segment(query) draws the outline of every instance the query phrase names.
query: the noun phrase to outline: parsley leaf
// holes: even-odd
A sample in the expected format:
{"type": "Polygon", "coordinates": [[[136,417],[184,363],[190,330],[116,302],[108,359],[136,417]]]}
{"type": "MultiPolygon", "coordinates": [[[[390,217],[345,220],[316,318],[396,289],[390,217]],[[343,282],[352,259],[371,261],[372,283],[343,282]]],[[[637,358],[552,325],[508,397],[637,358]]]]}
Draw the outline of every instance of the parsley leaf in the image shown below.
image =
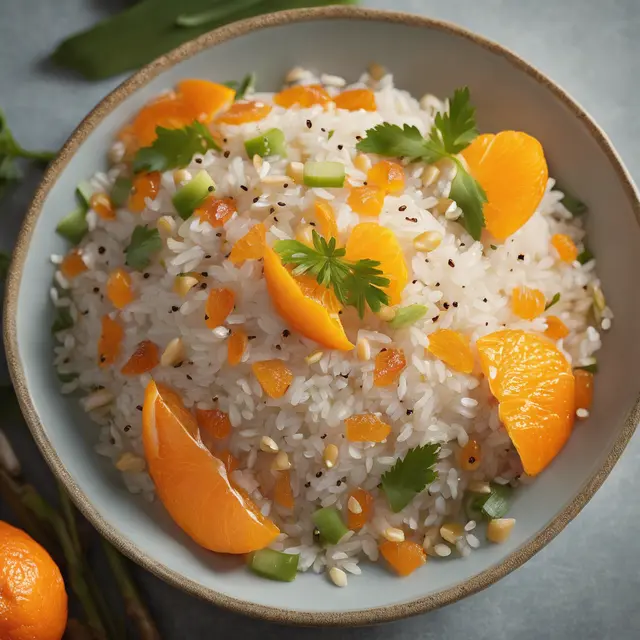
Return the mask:
{"type": "Polygon", "coordinates": [[[211,133],[204,124],[196,121],[181,129],[169,129],[161,127],[156,128],[157,137],[150,147],[145,147],[139,150],[134,158],[133,165],[134,172],[149,171],[165,171],[172,168],[183,167],[189,164],[193,156],[197,153],[203,153],[210,149],[220,150],[211,133]]]}
{"type": "Polygon", "coordinates": [[[430,132],[430,140],[435,144],[441,145],[446,153],[454,154],[458,153],[468,146],[478,135],[475,120],[475,108],[470,105],[470,93],[467,86],[460,89],[456,89],[450,101],[448,114],[438,113],[435,118],[435,125],[430,132]]]}
{"type": "Polygon", "coordinates": [[[274,247],[284,264],[294,265],[293,276],[305,274],[312,275],[322,286],[331,287],[341,304],[355,307],[362,319],[367,306],[374,312],[379,311],[381,306],[389,303],[389,298],[383,287],[389,286],[390,282],[379,268],[380,262],[366,259],[353,262],[345,259],[346,249],[337,247],[336,239],[332,237],[328,241],[313,230],[313,248],[295,240],[285,240],[277,242],[274,247]]]}
{"type": "Polygon", "coordinates": [[[561,297],[560,293],[558,292],[553,295],[553,296],[551,300],[545,305],[545,311],[549,309],[560,301],[561,297]]]}
{"type": "Polygon", "coordinates": [[[451,185],[450,196],[463,211],[463,216],[462,221],[469,234],[476,240],[480,239],[482,230],[485,225],[485,220],[483,212],[483,206],[487,199],[485,191],[479,183],[459,165],[458,169],[451,185]]]}
{"type": "Polygon", "coordinates": [[[366,137],[357,143],[356,148],[360,151],[366,153],[373,153],[384,156],[403,157],[412,160],[423,160],[429,163],[435,162],[446,154],[442,148],[441,144],[425,139],[417,128],[406,124],[402,127],[385,122],[373,128],[366,131],[366,137]]]}
{"type": "Polygon", "coordinates": [[[427,444],[423,446],[410,449],[403,459],[399,459],[392,468],[382,475],[381,484],[393,513],[397,513],[409,504],[413,498],[421,492],[430,484],[435,481],[438,475],[436,471],[432,468],[437,461],[440,448],[440,444],[427,444]]]}
{"type": "Polygon", "coordinates": [[[158,230],[146,226],[137,225],[134,230],[129,243],[125,250],[126,258],[125,262],[129,266],[140,271],[149,265],[152,256],[162,248],[162,242],[158,230]]]}

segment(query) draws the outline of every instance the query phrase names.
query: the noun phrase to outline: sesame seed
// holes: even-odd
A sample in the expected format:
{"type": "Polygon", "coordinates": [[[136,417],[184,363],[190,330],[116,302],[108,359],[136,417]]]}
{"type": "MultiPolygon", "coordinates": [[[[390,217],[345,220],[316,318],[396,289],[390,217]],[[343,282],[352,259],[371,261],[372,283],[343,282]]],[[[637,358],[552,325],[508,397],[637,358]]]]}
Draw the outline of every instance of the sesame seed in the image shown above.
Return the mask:
{"type": "Polygon", "coordinates": [[[202,163],[202,159],[200,158],[196,158],[195,161],[197,164],[201,164],[202,163]]]}
{"type": "Polygon", "coordinates": [[[458,307],[458,303],[459,302],[455,301],[453,303],[452,301],[452,306],[456,308],[458,307]]]}
{"type": "Polygon", "coordinates": [[[404,212],[407,208],[407,206],[405,205],[401,205],[398,210],[401,212],[404,212]]]}
{"type": "Polygon", "coordinates": [[[98,253],[102,255],[103,254],[106,252],[106,248],[104,246],[100,246],[98,249],[98,253]]]}
{"type": "Polygon", "coordinates": [[[244,192],[248,191],[248,187],[245,185],[240,185],[240,187],[244,192]]]}
{"type": "Polygon", "coordinates": [[[341,150],[345,147],[341,144],[340,144],[337,146],[338,150],[341,150]]]}
{"type": "Polygon", "coordinates": [[[448,260],[448,265],[453,268],[455,267],[455,264],[453,260],[451,259],[448,260]]]}
{"type": "Polygon", "coordinates": [[[280,201],[276,203],[278,204],[278,206],[283,207],[287,206],[285,205],[287,204],[281,201],[280,201]]]}
{"type": "Polygon", "coordinates": [[[273,214],[275,212],[275,208],[273,207],[271,207],[270,210],[270,214],[273,214]]]}
{"type": "Polygon", "coordinates": [[[323,132],[326,132],[326,129],[325,128],[321,128],[322,133],[323,132]]]}
{"type": "Polygon", "coordinates": [[[438,316],[434,316],[432,319],[433,324],[434,323],[438,321],[439,317],[439,314],[438,316]]]}
{"type": "Polygon", "coordinates": [[[231,151],[228,150],[224,151],[223,155],[225,158],[229,158],[230,156],[230,152],[231,151]]]}
{"type": "Polygon", "coordinates": [[[275,215],[274,218],[274,222],[276,222],[277,224],[278,220],[278,219],[275,215]]]}
{"type": "Polygon", "coordinates": [[[208,187],[208,192],[210,192],[210,193],[214,191],[214,187],[212,185],[208,187]]]}
{"type": "Polygon", "coordinates": [[[519,254],[517,259],[521,261],[523,261],[525,257],[524,254],[519,254]]]}
{"type": "Polygon", "coordinates": [[[144,279],[148,279],[150,276],[150,274],[148,273],[144,273],[143,276],[144,279]]]}
{"type": "Polygon", "coordinates": [[[312,127],[312,121],[308,119],[307,121],[306,119],[306,124],[307,128],[311,129],[312,127]]]}
{"type": "Polygon", "coordinates": [[[254,199],[253,197],[253,203],[257,203],[259,201],[259,197],[255,197],[254,199]]]}
{"type": "Polygon", "coordinates": [[[173,312],[178,312],[180,307],[173,305],[171,308],[173,312]]]}

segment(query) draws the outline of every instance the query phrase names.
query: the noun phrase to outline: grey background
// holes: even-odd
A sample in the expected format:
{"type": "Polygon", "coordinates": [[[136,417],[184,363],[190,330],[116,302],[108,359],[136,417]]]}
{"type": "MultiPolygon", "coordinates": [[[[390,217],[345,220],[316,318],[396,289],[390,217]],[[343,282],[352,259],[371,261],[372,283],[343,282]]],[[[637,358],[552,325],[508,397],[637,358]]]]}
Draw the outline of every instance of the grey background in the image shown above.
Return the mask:
{"type": "MultiPolygon", "coordinates": [[[[437,612],[376,628],[340,630],[307,630],[284,628],[224,612],[173,589],[140,569],[135,573],[166,640],[217,638],[305,638],[394,640],[475,638],[534,640],[562,638],[580,639],[635,638],[640,636],[640,517],[636,488],[639,482],[640,435],[634,438],[606,483],[575,521],[553,542],[518,571],[483,592],[437,612]]],[[[363,0],[365,6],[409,11],[456,22],[513,49],[568,90],[595,118],[611,138],[636,181],[640,183],[640,91],[637,74],[640,57],[640,2],[635,0],[363,0]]],[[[46,56],[60,39],[129,4],[124,0],[0,0],[0,103],[17,138],[27,148],[58,148],[79,121],[119,80],[89,83],[55,71],[46,63],[46,56]]],[[[25,465],[27,476],[45,492],[53,491],[46,466],[41,460],[20,417],[3,395],[0,399],[3,424],[25,465]]],[[[14,192],[0,203],[0,248],[10,250],[39,174],[34,169],[14,192]]],[[[0,503],[0,518],[10,517],[0,503]]]]}

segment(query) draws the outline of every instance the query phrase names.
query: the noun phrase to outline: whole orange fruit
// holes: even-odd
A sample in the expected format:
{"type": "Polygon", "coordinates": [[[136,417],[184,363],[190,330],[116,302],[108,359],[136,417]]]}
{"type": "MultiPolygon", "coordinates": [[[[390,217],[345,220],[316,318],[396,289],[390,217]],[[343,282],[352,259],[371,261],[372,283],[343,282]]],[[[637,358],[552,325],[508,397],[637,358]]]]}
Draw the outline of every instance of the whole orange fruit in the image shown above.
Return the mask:
{"type": "Polygon", "coordinates": [[[67,620],[67,595],[61,574],[57,566],[47,552],[27,534],[0,520],[0,639],[5,640],[60,640],[64,633],[67,620]]]}

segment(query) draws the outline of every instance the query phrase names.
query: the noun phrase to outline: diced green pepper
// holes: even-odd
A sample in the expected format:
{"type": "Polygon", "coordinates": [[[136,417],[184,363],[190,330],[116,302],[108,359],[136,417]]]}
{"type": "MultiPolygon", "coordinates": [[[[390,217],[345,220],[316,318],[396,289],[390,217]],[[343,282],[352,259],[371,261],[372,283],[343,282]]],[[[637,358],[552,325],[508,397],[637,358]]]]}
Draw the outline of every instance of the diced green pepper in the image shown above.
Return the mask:
{"type": "Polygon", "coordinates": [[[249,555],[248,562],[250,569],[260,576],[273,580],[285,581],[289,582],[294,580],[297,574],[299,558],[299,554],[289,554],[270,549],[264,549],[253,552],[249,555]]]}
{"type": "Polygon", "coordinates": [[[324,188],[340,188],[344,186],[345,178],[345,167],[343,163],[331,161],[307,161],[304,166],[303,182],[306,186],[324,188]]]}
{"type": "Polygon", "coordinates": [[[215,184],[212,178],[206,171],[202,170],[188,183],[176,191],[172,199],[174,205],[181,218],[185,220],[189,218],[197,207],[215,190],[215,184]]]}
{"type": "Polygon", "coordinates": [[[389,326],[394,329],[398,329],[410,326],[426,315],[427,311],[427,306],[418,304],[413,304],[401,308],[396,311],[396,314],[393,319],[388,322],[389,326]]]}
{"type": "Polygon", "coordinates": [[[73,319],[67,307],[58,307],[52,326],[52,332],[55,333],[70,328],[74,325],[73,319]]]}
{"type": "Polygon", "coordinates": [[[110,196],[112,202],[115,207],[122,207],[126,204],[131,192],[132,186],[132,182],[130,178],[123,176],[119,176],[115,181],[112,188],[110,196]]]}
{"type": "Polygon", "coordinates": [[[94,193],[94,189],[88,181],[82,181],[77,185],[76,192],[82,204],[83,202],[88,209],[90,206],[90,201],[91,197],[94,193]]]}
{"type": "Polygon", "coordinates": [[[482,511],[484,504],[490,496],[490,494],[479,494],[468,491],[465,495],[463,504],[465,513],[468,518],[475,521],[482,520],[484,516],[482,511]]]}
{"type": "Polygon", "coordinates": [[[332,507],[326,507],[318,510],[312,516],[312,521],[320,533],[320,538],[330,544],[338,544],[340,540],[344,537],[348,530],[336,508],[332,507]]]}
{"type": "Polygon", "coordinates": [[[87,211],[86,206],[81,205],[62,219],[56,228],[57,233],[65,238],[75,245],[79,243],[88,231],[88,226],[86,220],[86,215],[87,211]]]}
{"type": "Polygon", "coordinates": [[[256,155],[263,157],[274,156],[287,157],[284,131],[275,127],[267,131],[263,134],[249,140],[245,141],[245,149],[250,159],[256,155]]]}
{"type": "Polygon", "coordinates": [[[512,492],[512,488],[506,485],[491,484],[492,491],[484,503],[481,508],[482,512],[486,518],[493,519],[503,518],[508,513],[512,492]]]}

